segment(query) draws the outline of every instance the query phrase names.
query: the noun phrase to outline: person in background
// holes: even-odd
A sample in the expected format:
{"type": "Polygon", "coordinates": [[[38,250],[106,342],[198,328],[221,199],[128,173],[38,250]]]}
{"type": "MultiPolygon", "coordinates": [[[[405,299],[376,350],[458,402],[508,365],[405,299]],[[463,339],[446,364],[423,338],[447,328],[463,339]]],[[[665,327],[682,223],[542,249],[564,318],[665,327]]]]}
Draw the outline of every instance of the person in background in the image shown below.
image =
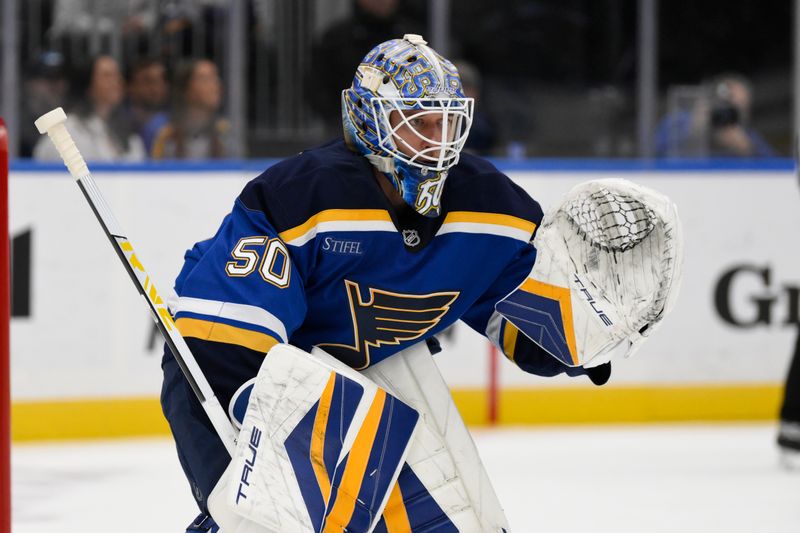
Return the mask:
{"type": "Polygon", "coordinates": [[[166,74],[166,67],[160,60],[153,58],[143,58],[136,61],[129,70],[128,74],[127,97],[126,110],[133,130],[137,132],[142,139],[146,152],[150,153],[155,136],[158,131],[169,119],[165,108],[168,100],[169,90],[166,74]]]}
{"type": "Polygon", "coordinates": [[[33,155],[34,146],[41,139],[41,135],[34,125],[34,121],[43,114],[57,107],[65,107],[69,88],[69,84],[64,67],[64,57],[60,52],[52,51],[47,51],[40,54],[34,63],[26,69],[26,74],[23,84],[23,93],[25,97],[21,99],[20,142],[20,157],[29,158],[33,155]]]}
{"type": "Polygon", "coordinates": [[[399,0],[353,0],[352,17],[331,25],[313,45],[311,58],[312,68],[308,71],[314,75],[307,85],[310,90],[307,96],[312,108],[322,121],[327,136],[341,133],[341,93],[352,81],[352,72],[363,56],[363,51],[369,49],[377,42],[382,42],[404,33],[420,33],[422,29],[413,22],[402,16],[399,9],[399,0]]]}
{"type": "Polygon", "coordinates": [[[716,77],[711,84],[711,140],[710,144],[712,155],[719,156],[746,157],[772,157],[776,154],[773,149],[760,134],[750,126],[750,121],[752,98],[752,89],[748,80],[741,76],[734,74],[729,74],[716,77]]]}
{"type": "MultiPolygon", "coordinates": [[[[133,132],[121,106],[124,96],[125,84],[116,60],[109,55],[101,55],[96,57],[86,65],[73,70],[74,76],[70,83],[70,91],[73,95],[73,104],[69,106],[67,124],[77,146],[87,161],[111,162],[116,161],[136,162],[144,160],[145,156],[144,146],[140,138],[133,132]]],[[[53,144],[45,137],[41,137],[33,151],[34,159],[46,161],[57,161],[61,159],[53,144]]]]}
{"type": "Polygon", "coordinates": [[[176,61],[186,57],[210,57],[224,43],[227,30],[227,17],[230,2],[226,0],[171,0],[158,3],[157,32],[162,45],[161,52],[170,66],[176,61]]]}
{"type": "Polygon", "coordinates": [[[474,98],[475,106],[470,134],[465,145],[464,149],[469,152],[480,155],[488,155],[494,146],[496,139],[495,129],[490,117],[484,110],[486,105],[485,101],[481,100],[482,78],[477,68],[471,63],[464,61],[453,62],[460,75],[465,95],[469,98],[474,98]]]}
{"type": "Polygon", "coordinates": [[[775,151],[757,131],[750,126],[752,99],[752,88],[748,80],[741,75],[730,73],[717,76],[706,84],[705,98],[698,100],[691,111],[679,111],[665,117],[658,126],[655,141],[656,155],[660,157],[688,157],[698,156],[721,157],[747,157],[754,158],[775,157],[775,151]]]}
{"type": "Polygon", "coordinates": [[[50,0],[45,2],[26,2],[41,9],[49,5],[52,10],[52,25],[47,32],[47,40],[62,50],[77,50],[86,49],[95,54],[102,50],[114,56],[124,64],[128,64],[146,48],[150,37],[157,28],[159,4],[171,4],[175,2],[162,2],[158,0],[50,0]]]}
{"type": "Polygon", "coordinates": [[[151,153],[152,159],[208,159],[228,157],[232,153],[229,122],[220,115],[222,100],[222,83],[216,66],[212,61],[204,59],[193,59],[177,65],[173,85],[173,103],[168,123],[161,127],[156,134],[151,153]]]}

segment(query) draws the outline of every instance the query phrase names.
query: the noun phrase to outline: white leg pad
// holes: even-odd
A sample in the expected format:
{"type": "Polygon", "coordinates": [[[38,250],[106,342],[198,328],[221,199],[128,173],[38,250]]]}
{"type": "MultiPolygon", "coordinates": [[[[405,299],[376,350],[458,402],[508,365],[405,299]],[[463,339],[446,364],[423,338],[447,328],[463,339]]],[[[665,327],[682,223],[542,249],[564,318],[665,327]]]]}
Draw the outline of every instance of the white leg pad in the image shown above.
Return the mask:
{"type": "Polygon", "coordinates": [[[224,533],[248,533],[321,531],[326,525],[356,531],[372,531],[380,517],[404,462],[418,419],[418,414],[362,375],[322,352],[312,355],[288,345],[279,344],[268,353],[256,379],[232,461],[209,498],[209,511],[224,533]]]}
{"type": "MultiPolygon", "coordinates": [[[[419,412],[421,420],[406,460],[414,473],[455,527],[460,531],[503,532],[509,530],[506,517],[478,454],[477,449],[455,405],[449,390],[425,343],[419,343],[363,371],[364,375],[419,412]]],[[[406,510],[413,514],[413,509],[406,510]]]]}

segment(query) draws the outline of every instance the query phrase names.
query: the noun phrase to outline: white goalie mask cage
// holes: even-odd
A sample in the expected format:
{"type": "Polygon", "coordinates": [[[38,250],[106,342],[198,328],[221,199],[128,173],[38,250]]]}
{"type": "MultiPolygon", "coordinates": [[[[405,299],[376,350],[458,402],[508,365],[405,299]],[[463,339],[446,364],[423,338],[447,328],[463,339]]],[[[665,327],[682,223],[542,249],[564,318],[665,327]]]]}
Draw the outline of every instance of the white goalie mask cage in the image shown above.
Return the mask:
{"type": "Polygon", "coordinates": [[[663,194],[623,179],[607,179],[587,182],[576,186],[546,214],[533,242],[538,251],[535,265],[527,280],[515,291],[497,305],[497,310],[531,339],[567,365],[593,367],[622,355],[631,356],[660,324],[673,307],[677,297],[682,273],[683,241],[676,205],[663,194]]]}
{"type": "Polygon", "coordinates": [[[457,164],[461,151],[466,143],[472,122],[474,102],[472,98],[461,98],[448,97],[440,99],[420,98],[411,99],[395,98],[373,98],[371,102],[375,123],[385,125],[377,131],[378,143],[380,147],[395,158],[415,167],[436,172],[446,170],[457,164]],[[425,131],[420,132],[417,124],[422,121],[431,121],[441,125],[431,129],[435,136],[428,136],[425,131]],[[401,130],[410,132],[423,147],[418,149],[407,142],[397,133],[401,130]],[[393,111],[398,122],[392,127],[390,118],[393,111]]]}

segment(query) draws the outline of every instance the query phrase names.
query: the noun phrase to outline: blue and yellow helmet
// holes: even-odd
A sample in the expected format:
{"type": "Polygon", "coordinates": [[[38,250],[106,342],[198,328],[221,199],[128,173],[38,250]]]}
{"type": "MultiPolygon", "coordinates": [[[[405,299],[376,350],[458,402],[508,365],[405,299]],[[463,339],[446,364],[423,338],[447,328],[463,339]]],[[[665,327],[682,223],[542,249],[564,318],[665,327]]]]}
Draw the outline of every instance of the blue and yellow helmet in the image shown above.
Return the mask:
{"type": "Polygon", "coordinates": [[[438,54],[418,35],[407,34],[401,39],[390,40],[375,47],[364,58],[358,68],[351,87],[342,92],[342,111],[345,140],[351,148],[367,157],[377,170],[387,175],[394,187],[408,204],[423,215],[433,217],[439,215],[441,196],[449,168],[457,164],[472,122],[473,99],[465,97],[458,72],[452,63],[438,54]]]}

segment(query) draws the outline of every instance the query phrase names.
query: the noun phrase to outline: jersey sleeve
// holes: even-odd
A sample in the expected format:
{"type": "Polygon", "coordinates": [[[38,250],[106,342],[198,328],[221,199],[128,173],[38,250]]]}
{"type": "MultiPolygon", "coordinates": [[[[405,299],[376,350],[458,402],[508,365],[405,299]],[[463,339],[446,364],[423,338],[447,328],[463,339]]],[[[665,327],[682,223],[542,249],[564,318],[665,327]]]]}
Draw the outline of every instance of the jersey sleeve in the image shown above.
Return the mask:
{"type": "Polygon", "coordinates": [[[177,302],[173,309],[176,324],[224,406],[242,382],[255,376],[266,352],[275,344],[288,342],[292,332],[303,322],[306,312],[304,281],[286,246],[264,212],[247,208],[238,198],[232,210],[224,220],[215,236],[194,246],[186,255],[184,266],[176,282],[177,302]]]}
{"type": "Polygon", "coordinates": [[[536,257],[536,251],[532,244],[525,245],[490,287],[462,318],[470,327],[484,335],[510,360],[527,373],[549,377],[564,373],[571,376],[589,374],[594,383],[593,372],[581,367],[569,367],[565,365],[523,334],[512,324],[495,310],[496,303],[513,291],[527,276],[532,268],[536,257]]]}

